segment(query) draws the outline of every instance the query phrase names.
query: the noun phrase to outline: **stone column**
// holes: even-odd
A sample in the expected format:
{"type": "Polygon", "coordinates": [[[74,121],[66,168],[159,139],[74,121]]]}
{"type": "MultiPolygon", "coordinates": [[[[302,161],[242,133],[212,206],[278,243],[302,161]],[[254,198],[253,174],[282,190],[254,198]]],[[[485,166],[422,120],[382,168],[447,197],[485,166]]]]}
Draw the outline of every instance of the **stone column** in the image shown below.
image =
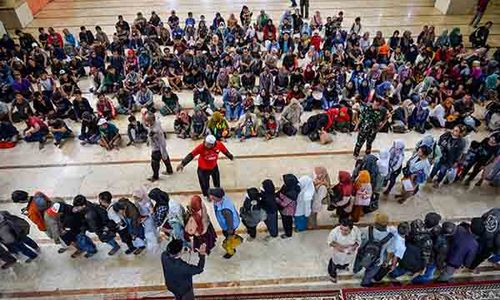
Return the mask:
{"type": "Polygon", "coordinates": [[[2,20],[4,26],[8,29],[16,29],[25,27],[33,20],[33,16],[28,4],[25,0],[0,0],[0,20],[2,20]]]}
{"type": "Polygon", "coordinates": [[[449,15],[455,15],[472,14],[475,12],[475,8],[477,4],[477,0],[435,0],[435,6],[442,14],[449,15]]]}

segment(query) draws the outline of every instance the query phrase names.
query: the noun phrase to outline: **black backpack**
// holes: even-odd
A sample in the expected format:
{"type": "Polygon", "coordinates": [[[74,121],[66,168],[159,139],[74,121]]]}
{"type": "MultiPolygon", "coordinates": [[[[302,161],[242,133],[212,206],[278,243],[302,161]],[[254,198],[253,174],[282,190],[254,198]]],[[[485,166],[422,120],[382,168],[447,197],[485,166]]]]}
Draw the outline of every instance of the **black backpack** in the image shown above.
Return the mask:
{"type": "Polygon", "coordinates": [[[380,241],[375,240],[373,234],[373,226],[369,226],[368,231],[369,237],[368,241],[358,253],[358,257],[359,261],[361,267],[367,268],[379,262],[382,249],[385,244],[394,236],[390,233],[380,241]]]}
{"type": "Polygon", "coordinates": [[[20,190],[17,190],[13,192],[12,191],[11,198],[14,203],[27,203],[29,198],[28,192],[20,190]]]}
{"type": "Polygon", "coordinates": [[[17,237],[24,237],[28,235],[30,231],[30,224],[24,219],[15,215],[13,215],[6,211],[1,211],[2,215],[4,216],[5,220],[9,225],[12,229],[17,237]]]}
{"type": "Polygon", "coordinates": [[[283,124],[283,130],[282,128],[283,133],[287,135],[288,136],[294,136],[297,132],[297,130],[291,123],[287,122],[288,123],[283,124]]]}

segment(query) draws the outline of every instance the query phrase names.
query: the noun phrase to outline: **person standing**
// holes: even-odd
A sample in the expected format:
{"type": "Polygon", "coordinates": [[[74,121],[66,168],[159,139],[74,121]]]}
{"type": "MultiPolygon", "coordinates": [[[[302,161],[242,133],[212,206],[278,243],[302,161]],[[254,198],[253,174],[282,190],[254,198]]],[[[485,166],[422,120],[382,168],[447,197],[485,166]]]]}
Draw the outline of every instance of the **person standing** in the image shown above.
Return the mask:
{"type": "Polygon", "coordinates": [[[161,258],[165,282],[168,290],[174,294],[175,300],[195,300],[192,278],[194,275],[201,274],[204,270],[206,251],[206,245],[202,244],[199,249],[197,249],[199,258],[198,265],[193,265],[188,263],[181,259],[183,244],[182,240],[173,239],[168,245],[166,250],[162,253],[161,258]]]}
{"type": "Polygon", "coordinates": [[[166,168],[166,172],[163,172],[164,175],[171,174],[174,172],[173,171],[169,156],[166,147],[166,143],[165,134],[161,126],[160,121],[156,119],[155,115],[152,113],[148,113],[146,116],[146,124],[149,128],[149,134],[151,149],[151,166],[153,173],[152,177],[147,179],[152,182],[159,180],[160,159],[164,163],[166,168]]]}
{"type": "Polygon", "coordinates": [[[291,174],[284,174],[283,177],[283,185],[280,189],[276,196],[276,202],[278,205],[281,216],[284,232],[280,237],[284,239],[292,237],[293,229],[293,217],[294,217],[297,205],[297,200],[301,189],[299,181],[295,175],[291,174]]]}
{"type": "Polygon", "coordinates": [[[222,230],[223,234],[226,238],[223,242],[223,247],[226,251],[226,253],[223,257],[227,259],[231,258],[236,253],[236,246],[240,244],[243,239],[235,233],[240,224],[240,218],[237,210],[230,198],[227,196],[222,188],[216,187],[209,190],[210,201],[214,202],[214,212],[217,220],[222,230]]]}
{"type": "Polygon", "coordinates": [[[328,268],[328,272],[333,282],[337,282],[337,270],[346,270],[355,258],[357,249],[361,243],[361,232],[359,228],[353,225],[353,221],[349,219],[340,219],[340,224],[331,231],[328,236],[328,244],[332,249],[332,255],[329,261],[328,268]]]}
{"type": "Polygon", "coordinates": [[[476,12],[474,16],[469,25],[474,26],[472,27],[477,27],[480,22],[485,11],[488,5],[490,0],[479,0],[477,1],[476,12]]]}
{"type": "Polygon", "coordinates": [[[203,196],[208,197],[209,181],[210,177],[212,177],[214,186],[218,188],[220,187],[220,176],[217,162],[220,151],[221,152],[232,161],[234,159],[233,155],[229,152],[223,143],[219,141],[212,135],[208,135],[205,139],[204,143],[200,144],[189,153],[181,162],[177,167],[177,172],[182,171],[184,167],[192,161],[195,157],[199,155],[197,172],[200,186],[203,196]]]}
{"type": "Polygon", "coordinates": [[[300,0],[300,9],[302,18],[308,19],[309,17],[309,0],[300,0]]]}
{"type": "Polygon", "coordinates": [[[387,109],[383,107],[383,99],[376,98],[371,105],[367,104],[361,104],[360,111],[360,116],[358,124],[356,126],[355,131],[359,130],[356,144],[354,149],[353,156],[358,157],[362,146],[366,141],[366,148],[365,153],[370,155],[373,141],[374,141],[379,130],[384,127],[388,119],[388,114],[387,109]]]}

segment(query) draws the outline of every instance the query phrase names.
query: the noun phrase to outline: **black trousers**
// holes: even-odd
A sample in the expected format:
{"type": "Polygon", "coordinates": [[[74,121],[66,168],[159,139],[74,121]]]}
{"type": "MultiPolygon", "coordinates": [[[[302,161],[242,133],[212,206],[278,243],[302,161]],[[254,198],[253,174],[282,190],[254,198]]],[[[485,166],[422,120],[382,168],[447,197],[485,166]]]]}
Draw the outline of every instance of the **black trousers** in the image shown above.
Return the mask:
{"type": "Polygon", "coordinates": [[[309,0],[300,0],[300,12],[302,17],[308,19],[309,17],[309,0]]]}
{"type": "Polygon", "coordinates": [[[167,170],[167,173],[173,173],[173,171],[169,156],[168,155],[166,159],[162,159],[161,153],[161,152],[162,151],[158,150],[157,151],[153,151],[151,155],[151,166],[153,173],[153,177],[154,179],[158,179],[159,177],[160,161],[163,160],[167,170]]]}
{"type": "Polygon", "coordinates": [[[248,233],[250,237],[255,238],[257,233],[257,231],[256,226],[250,226],[245,222],[242,219],[242,222],[246,228],[247,229],[247,233],[248,233]]]}
{"type": "Polygon", "coordinates": [[[214,187],[220,187],[220,175],[219,170],[217,164],[216,167],[210,170],[203,170],[199,168],[198,168],[197,172],[200,186],[202,193],[204,196],[208,196],[208,190],[210,186],[210,177],[212,177],[212,179],[214,187]]]}
{"type": "Polygon", "coordinates": [[[0,245],[0,259],[2,260],[6,263],[11,263],[16,262],[16,258],[1,244],[0,245]]]}
{"type": "Polygon", "coordinates": [[[285,232],[285,235],[289,237],[291,237],[293,232],[293,216],[286,216],[282,214],[281,213],[283,227],[285,232]]]}
{"type": "Polygon", "coordinates": [[[182,295],[178,295],[176,294],[174,299],[177,300],[195,300],[194,292],[192,288],[190,291],[182,295]]]}

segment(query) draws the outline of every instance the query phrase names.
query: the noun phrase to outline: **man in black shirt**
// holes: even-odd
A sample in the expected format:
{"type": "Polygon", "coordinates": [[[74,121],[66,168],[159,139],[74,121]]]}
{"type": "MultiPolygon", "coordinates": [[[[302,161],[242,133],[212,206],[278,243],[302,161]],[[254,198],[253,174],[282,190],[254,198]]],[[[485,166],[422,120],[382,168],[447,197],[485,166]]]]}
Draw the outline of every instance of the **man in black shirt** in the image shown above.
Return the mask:
{"type": "Polygon", "coordinates": [[[176,300],[195,300],[193,289],[192,277],[203,272],[205,263],[206,249],[206,244],[202,244],[198,250],[199,260],[197,265],[192,265],[186,262],[181,259],[183,244],[184,243],[180,240],[173,239],[167,246],[167,250],[162,253],[161,259],[165,281],[168,290],[174,294],[176,300]]]}

